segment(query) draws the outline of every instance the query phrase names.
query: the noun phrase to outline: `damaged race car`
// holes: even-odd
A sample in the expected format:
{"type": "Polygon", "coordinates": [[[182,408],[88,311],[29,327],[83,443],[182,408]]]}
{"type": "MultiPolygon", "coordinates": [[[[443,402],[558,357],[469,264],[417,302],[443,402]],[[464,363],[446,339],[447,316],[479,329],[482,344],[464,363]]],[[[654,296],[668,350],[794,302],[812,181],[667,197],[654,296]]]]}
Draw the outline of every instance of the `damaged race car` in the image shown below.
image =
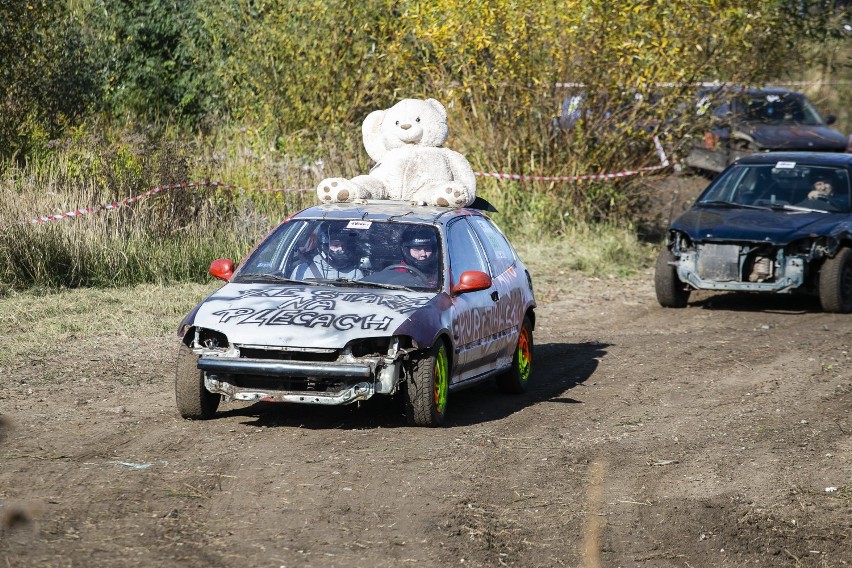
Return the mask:
{"type": "Polygon", "coordinates": [[[675,308],[686,307],[691,290],[712,290],[779,293],[804,292],[817,295],[825,312],[852,313],[852,212],[850,208],[852,155],[837,153],[772,152],[751,155],[740,159],[722,172],[703,192],[692,207],[673,222],[668,230],[666,245],[658,256],[655,273],[656,296],[661,306],[675,308]]]}
{"type": "Polygon", "coordinates": [[[439,426],[445,418],[449,393],[494,376],[501,392],[523,393],[532,373],[535,299],[530,274],[506,238],[479,207],[460,209],[420,206],[390,201],[317,205],[289,217],[261,241],[238,268],[227,258],[213,261],[209,273],[227,282],[190,312],[179,326],[180,343],[175,382],[177,409],[187,419],[212,419],[221,400],[264,401],[319,405],[345,405],[368,399],[375,395],[400,395],[410,425],[439,426]]]}

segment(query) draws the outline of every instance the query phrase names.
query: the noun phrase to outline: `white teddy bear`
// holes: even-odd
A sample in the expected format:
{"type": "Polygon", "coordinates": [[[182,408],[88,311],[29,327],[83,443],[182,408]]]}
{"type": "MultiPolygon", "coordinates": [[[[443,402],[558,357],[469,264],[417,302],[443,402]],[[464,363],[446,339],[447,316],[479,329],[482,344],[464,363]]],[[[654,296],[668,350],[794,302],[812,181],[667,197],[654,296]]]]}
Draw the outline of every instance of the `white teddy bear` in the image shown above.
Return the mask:
{"type": "Polygon", "coordinates": [[[330,178],[322,181],[316,189],[320,200],[327,203],[347,201],[355,199],[384,199],[423,202],[429,205],[460,207],[470,205],[475,199],[476,182],[474,173],[467,159],[457,152],[442,147],[448,136],[447,111],[438,100],[404,99],[388,109],[371,112],[362,125],[363,141],[368,154],[376,163],[369,173],[349,180],[342,178],[330,178]]]}

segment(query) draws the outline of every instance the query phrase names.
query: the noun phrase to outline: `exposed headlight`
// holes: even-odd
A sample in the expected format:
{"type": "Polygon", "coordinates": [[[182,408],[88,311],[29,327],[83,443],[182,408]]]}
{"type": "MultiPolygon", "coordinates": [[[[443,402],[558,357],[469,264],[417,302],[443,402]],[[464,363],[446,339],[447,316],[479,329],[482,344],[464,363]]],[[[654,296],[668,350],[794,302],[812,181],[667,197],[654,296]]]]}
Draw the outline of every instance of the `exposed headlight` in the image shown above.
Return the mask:
{"type": "Polygon", "coordinates": [[[198,328],[196,331],[196,336],[195,340],[197,345],[205,349],[216,350],[227,350],[229,347],[229,342],[227,336],[223,333],[205,328],[198,328]]]}
{"type": "Polygon", "coordinates": [[[387,355],[391,344],[392,337],[374,337],[372,338],[365,338],[353,340],[348,343],[346,347],[354,357],[377,356],[383,356],[387,355]]]}

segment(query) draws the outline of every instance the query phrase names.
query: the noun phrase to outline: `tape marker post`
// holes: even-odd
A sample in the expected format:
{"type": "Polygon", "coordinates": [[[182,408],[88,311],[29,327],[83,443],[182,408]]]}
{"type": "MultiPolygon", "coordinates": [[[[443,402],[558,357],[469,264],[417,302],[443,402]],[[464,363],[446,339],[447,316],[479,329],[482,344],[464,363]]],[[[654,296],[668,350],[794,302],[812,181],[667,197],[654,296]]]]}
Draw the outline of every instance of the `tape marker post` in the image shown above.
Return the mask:
{"type": "MultiPolygon", "coordinates": [[[[292,192],[308,192],[314,189],[280,189],[264,188],[248,189],[237,186],[214,181],[212,181],[160,185],[136,196],[126,198],[119,201],[79,209],[63,213],[41,216],[18,224],[25,225],[39,224],[91,214],[103,211],[115,210],[163,192],[175,189],[184,189],[194,187],[212,187],[242,191],[271,192],[281,193],[292,192]]],[[[581,181],[622,178],[663,169],[669,166],[669,161],[658,137],[654,135],[654,144],[661,162],[659,166],[653,166],[613,173],[591,174],[572,176],[538,176],[502,173],[473,172],[475,176],[502,179],[537,181],[581,181]]]]}

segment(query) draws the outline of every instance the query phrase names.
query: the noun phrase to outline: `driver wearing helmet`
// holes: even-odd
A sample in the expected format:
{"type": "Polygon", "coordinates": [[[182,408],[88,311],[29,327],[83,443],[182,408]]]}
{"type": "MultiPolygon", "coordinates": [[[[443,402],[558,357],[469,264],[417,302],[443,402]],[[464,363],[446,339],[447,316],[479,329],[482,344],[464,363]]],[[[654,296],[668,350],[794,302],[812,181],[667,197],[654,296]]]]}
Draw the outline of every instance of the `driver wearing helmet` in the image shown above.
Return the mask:
{"type": "Polygon", "coordinates": [[[420,272],[426,277],[427,283],[431,286],[437,285],[439,278],[438,272],[439,264],[439,255],[437,249],[437,239],[435,231],[429,227],[421,226],[407,229],[402,235],[401,248],[403,259],[402,264],[412,267],[420,272]]]}
{"type": "Polygon", "coordinates": [[[356,280],[363,278],[363,273],[358,267],[359,258],[355,236],[352,232],[342,228],[335,228],[323,227],[321,231],[319,252],[311,260],[300,263],[294,269],[290,277],[295,280],[314,279],[326,279],[335,280],[339,279],[356,280]]]}

